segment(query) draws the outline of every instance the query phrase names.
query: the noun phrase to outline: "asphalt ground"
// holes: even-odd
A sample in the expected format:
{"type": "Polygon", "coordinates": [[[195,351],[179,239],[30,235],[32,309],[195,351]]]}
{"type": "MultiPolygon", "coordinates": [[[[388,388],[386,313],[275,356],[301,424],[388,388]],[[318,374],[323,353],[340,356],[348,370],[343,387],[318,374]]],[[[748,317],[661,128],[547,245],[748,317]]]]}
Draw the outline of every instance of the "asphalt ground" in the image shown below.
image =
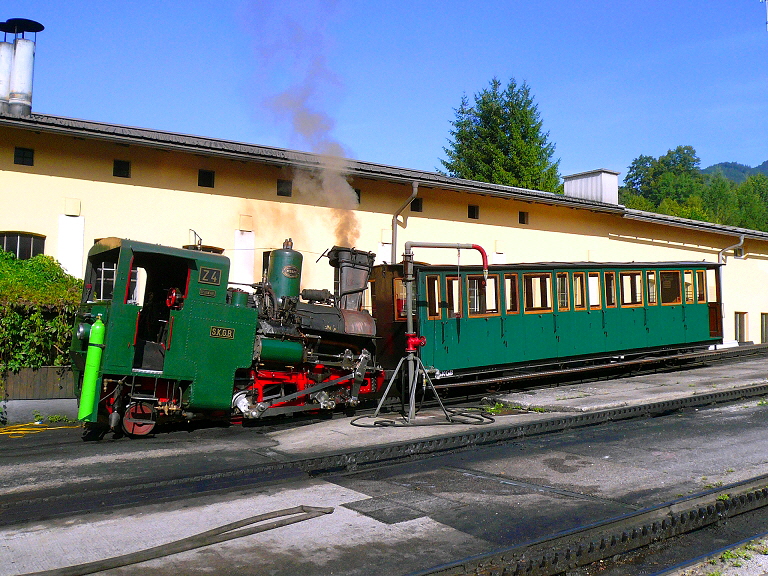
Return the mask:
{"type": "MultiPolygon", "coordinates": [[[[423,460],[401,463],[384,468],[313,476],[299,472],[287,478],[204,494],[111,507],[109,490],[94,493],[94,511],[31,521],[4,522],[0,506],[0,574],[23,574],[107,558],[176,540],[249,516],[299,505],[333,507],[333,513],[281,528],[107,572],[113,574],[161,573],[282,574],[406,574],[474,554],[479,554],[696,491],[706,487],[768,473],[768,440],[763,438],[768,411],[758,397],[721,406],[692,408],[657,418],[641,418],[529,437],[479,448],[454,451],[423,460]]],[[[760,358],[744,362],[507,395],[502,402],[558,412],[521,412],[500,416],[486,426],[353,427],[347,417],[294,428],[212,428],[162,434],[137,441],[124,439],[82,444],[77,429],[50,430],[15,438],[0,435],[0,496],[7,501],[47,495],[86,494],[94,487],[123,486],[274,463],[287,465],[311,457],[409,442],[455,438],[478,431],[502,431],[581,413],[615,407],[637,406],[677,398],[688,398],[764,384],[768,361],[760,358]]],[[[417,416],[418,423],[440,423],[441,415],[417,416]]]]}

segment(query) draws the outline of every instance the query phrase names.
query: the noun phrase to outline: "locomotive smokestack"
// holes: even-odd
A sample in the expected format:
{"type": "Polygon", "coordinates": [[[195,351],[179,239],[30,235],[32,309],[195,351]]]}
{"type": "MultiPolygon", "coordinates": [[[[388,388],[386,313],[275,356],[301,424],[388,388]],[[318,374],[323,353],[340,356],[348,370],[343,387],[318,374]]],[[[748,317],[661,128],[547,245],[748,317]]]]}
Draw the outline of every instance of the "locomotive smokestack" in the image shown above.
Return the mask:
{"type": "Polygon", "coordinates": [[[347,310],[360,310],[363,302],[363,292],[367,288],[369,277],[375,258],[376,254],[355,249],[338,246],[334,246],[328,253],[329,262],[335,269],[335,295],[340,308],[347,310]]]}
{"type": "Polygon", "coordinates": [[[36,40],[36,33],[43,30],[44,26],[37,22],[31,20],[15,18],[0,24],[0,29],[5,35],[4,42],[0,43],[0,112],[7,113],[17,116],[27,116],[31,114],[33,76],[35,48],[35,40],[26,38],[26,33],[33,33],[36,40]],[[7,38],[8,34],[14,34],[14,40],[10,67],[4,63],[8,56],[7,38]],[[7,99],[5,99],[5,78],[7,78],[7,99]]]}

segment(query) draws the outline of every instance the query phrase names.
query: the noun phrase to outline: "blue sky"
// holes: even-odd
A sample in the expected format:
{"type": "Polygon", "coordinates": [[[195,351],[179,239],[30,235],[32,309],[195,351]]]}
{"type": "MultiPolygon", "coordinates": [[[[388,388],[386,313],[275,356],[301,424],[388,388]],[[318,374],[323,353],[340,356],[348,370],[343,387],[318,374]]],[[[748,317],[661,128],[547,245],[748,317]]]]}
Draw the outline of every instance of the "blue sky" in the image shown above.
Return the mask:
{"type": "Polygon", "coordinates": [[[452,119],[464,93],[471,97],[495,76],[505,83],[512,77],[530,86],[564,175],[603,167],[625,173],[630,162],[641,154],[657,156],[678,145],[693,145],[704,167],[725,160],[754,166],[768,159],[768,36],[765,5],[756,0],[524,2],[520,0],[468,2],[464,1],[254,0],[135,2],[124,0],[100,1],[4,0],[0,20],[19,16],[39,21],[47,27],[38,36],[33,103],[36,112],[310,151],[338,150],[359,160],[424,170],[440,169],[452,119]]]}

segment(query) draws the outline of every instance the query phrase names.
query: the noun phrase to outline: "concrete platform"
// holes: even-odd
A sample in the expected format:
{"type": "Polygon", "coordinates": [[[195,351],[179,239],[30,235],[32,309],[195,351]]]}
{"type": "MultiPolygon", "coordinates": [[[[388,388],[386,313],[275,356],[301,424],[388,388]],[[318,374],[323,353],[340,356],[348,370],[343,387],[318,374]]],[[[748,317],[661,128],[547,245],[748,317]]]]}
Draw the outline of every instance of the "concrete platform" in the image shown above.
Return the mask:
{"type": "Polygon", "coordinates": [[[651,402],[659,402],[761,384],[768,382],[768,357],[762,357],[742,362],[731,362],[687,369],[634,376],[623,378],[557,387],[532,391],[504,394],[496,400],[510,406],[518,406],[527,410],[539,410],[549,412],[585,412],[639,405],[651,402]]]}
{"type": "MultiPolygon", "coordinates": [[[[114,574],[192,574],[221,573],[258,574],[400,574],[430,567],[455,557],[482,553],[516,538],[510,526],[521,532],[536,524],[543,533],[601,510],[609,515],[700,489],[703,484],[732,482],[768,471],[762,441],[766,412],[755,397],[747,403],[722,407],[700,417],[691,412],[674,419],[641,419],[618,435],[609,427],[592,427],[588,443],[576,443],[576,433],[561,435],[557,446],[545,434],[526,441],[525,449],[504,443],[480,456],[472,452],[458,452],[447,465],[432,460],[430,470],[406,463],[397,469],[337,478],[325,476],[163,502],[145,501],[129,509],[103,509],[87,514],[10,525],[0,529],[0,576],[52,569],[144,549],[255,514],[301,504],[336,507],[331,515],[263,534],[110,571],[114,574]],[[707,439],[698,428],[714,424],[715,435],[707,439]],[[550,492],[525,488],[528,484],[550,487],[550,492]]],[[[442,413],[432,409],[418,415],[412,427],[358,427],[342,416],[308,426],[204,429],[158,435],[138,441],[124,439],[90,443],[79,442],[79,430],[57,430],[16,439],[0,436],[0,493],[12,498],[40,490],[51,494],[125,482],[161,480],[168,470],[213,477],[221,471],[271,463],[289,463],[352,451],[434,441],[459,444],[471,431],[500,436],[517,427],[541,425],[613,409],[628,409],[671,400],[707,398],[714,392],[762,390],[767,382],[768,357],[748,361],[510,394],[492,399],[512,409],[488,425],[446,424],[442,413]]]]}

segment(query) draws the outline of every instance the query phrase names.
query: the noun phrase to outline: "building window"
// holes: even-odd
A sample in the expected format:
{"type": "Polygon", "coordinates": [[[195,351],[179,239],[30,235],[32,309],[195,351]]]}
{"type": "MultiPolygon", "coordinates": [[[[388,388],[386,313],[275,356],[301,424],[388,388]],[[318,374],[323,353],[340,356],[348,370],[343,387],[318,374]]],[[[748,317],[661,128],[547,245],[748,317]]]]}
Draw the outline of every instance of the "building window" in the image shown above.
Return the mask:
{"type": "Polygon", "coordinates": [[[27,148],[15,147],[14,154],[14,164],[20,165],[33,166],[34,164],[34,150],[27,148]]]}
{"type": "Polygon", "coordinates": [[[525,211],[519,211],[518,218],[519,224],[521,224],[525,225],[529,224],[529,213],[525,211]]]}
{"type": "Polygon", "coordinates": [[[215,180],[215,172],[210,170],[206,170],[200,169],[198,177],[198,187],[205,187],[214,188],[215,180]]]}
{"type": "Polygon", "coordinates": [[[131,165],[130,161],[115,159],[113,165],[113,176],[123,178],[131,178],[131,165]]]}
{"type": "Polygon", "coordinates": [[[0,249],[15,255],[17,259],[25,260],[44,253],[45,236],[19,232],[0,232],[0,249]]]}
{"type": "Polygon", "coordinates": [[[292,181],[288,180],[283,180],[277,179],[277,195],[284,197],[292,197],[292,181]]]}
{"type": "Polygon", "coordinates": [[[747,342],[747,312],[735,312],[735,338],[737,342],[742,343],[747,342]]]}
{"type": "Polygon", "coordinates": [[[468,208],[468,218],[471,219],[479,219],[479,206],[477,205],[469,205],[468,208]]]}
{"type": "Polygon", "coordinates": [[[419,213],[423,212],[423,199],[421,198],[415,198],[411,201],[410,206],[410,211],[413,212],[419,212],[419,213]]]}

